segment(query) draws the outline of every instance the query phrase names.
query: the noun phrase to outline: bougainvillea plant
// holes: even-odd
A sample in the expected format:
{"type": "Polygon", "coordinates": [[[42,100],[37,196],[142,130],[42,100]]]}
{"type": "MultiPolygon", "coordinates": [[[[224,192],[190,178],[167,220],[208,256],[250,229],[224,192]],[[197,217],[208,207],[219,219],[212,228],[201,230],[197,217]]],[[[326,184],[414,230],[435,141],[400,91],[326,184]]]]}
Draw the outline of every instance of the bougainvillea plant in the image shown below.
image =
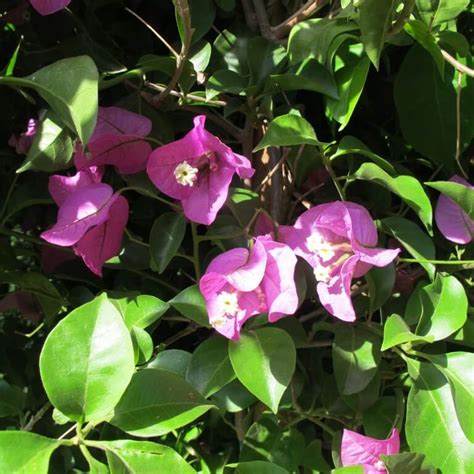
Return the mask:
{"type": "Polygon", "coordinates": [[[473,58],[474,10],[470,0],[34,0],[3,0],[0,9],[0,431],[0,473],[40,473],[364,474],[472,474],[474,470],[474,62],[473,58]]]}

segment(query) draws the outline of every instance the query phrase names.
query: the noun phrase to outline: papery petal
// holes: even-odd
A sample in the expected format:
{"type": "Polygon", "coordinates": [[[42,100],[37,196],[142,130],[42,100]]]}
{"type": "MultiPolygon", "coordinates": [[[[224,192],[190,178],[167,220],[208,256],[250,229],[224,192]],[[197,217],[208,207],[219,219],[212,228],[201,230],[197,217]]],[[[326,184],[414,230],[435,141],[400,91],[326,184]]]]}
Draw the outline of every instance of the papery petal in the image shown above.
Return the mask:
{"type": "Polygon", "coordinates": [[[31,4],[36,11],[43,16],[52,14],[65,8],[69,4],[71,0],[30,0],[31,4]]]}
{"type": "Polygon", "coordinates": [[[102,268],[104,263],[111,258],[119,254],[122,244],[122,238],[128,220],[129,208],[127,200],[122,196],[118,196],[115,201],[110,207],[108,219],[101,224],[89,229],[74,247],[75,254],[82,258],[87,267],[98,276],[102,276],[102,268]]]}
{"type": "Polygon", "coordinates": [[[99,107],[96,127],[90,141],[90,143],[106,135],[129,135],[141,137],[145,137],[149,135],[152,129],[152,123],[150,119],[144,116],[127,110],[122,108],[113,106],[114,107],[99,107]]]}
{"type": "Polygon", "coordinates": [[[250,252],[244,248],[238,248],[232,249],[217,256],[213,260],[209,265],[206,273],[217,273],[225,277],[227,282],[240,291],[246,292],[255,290],[261,282],[264,274],[267,261],[267,254],[261,242],[255,242],[255,244],[250,252]]]}
{"type": "Polygon", "coordinates": [[[152,151],[150,144],[137,135],[112,135],[108,134],[89,142],[88,152],[90,159],[85,155],[81,146],[77,146],[74,158],[75,167],[80,170],[94,166],[113,165],[119,174],[133,174],[142,171],[146,169],[147,161],[152,151]]]}
{"type": "MultiPolygon", "coordinates": [[[[376,439],[364,436],[352,431],[344,429],[341,446],[341,461],[343,466],[349,466],[361,464],[374,467],[376,463],[380,460],[380,455],[387,455],[398,454],[400,449],[400,442],[398,430],[394,429],[389,439],[383,440],[376,439]]],[[[371,472],[369,470],[364,472],[371,472]]]]}
{"type": "Polygon", "coordinates": [[[349,231],[351,243],[354,244],[354,240],[359,244],[364,246],[373,247],[377,244],[378,240],[377,230],[374,222],[370,214],[367,209],[360,205],[352,202],[343,202],[350,216],[350,227],[349,231]]]}
{"type": "Polygon", "coordinates": [[[268,312],[268,318],[270,322],[274,322],[286,315],[294,314],[298,306],[298,297],[294,279],[294,272],[297,261],[295,254],[287,245],[275,242],[267,237],[258,237],[255,245],[260,241],[267,253],[267,263],[261,287],[265,296],[268,312]]]}
{"type": "Polygon", "coordinates": [[[191,188],[192,190],[186,198],[182,198],[182,204],[184,212],[187,218],[194,222],[206,225],[211,224],[215,219],[218,212],[225,203],[234,172],[231,168],[221,166],[218,170],[211,172],[206,172],[206,174],[198,178],[198,182],[191,188]]]}
{"type": "Polygon", "coordinates": [[[304,229],[282,225],[278,227],[278,240],[287,245],[293,250],[295,254],[305,259],[313,268],[319,264],[317,259],[314,254],[308,251],[306,244],[306,240],[310,234],[310,229],[308,229],[306,225],[304,229]]]}
{"type": "Polygon", "coordinates": [[[222,154],[225,160],[229,166],[233,167],[240,178],[245,179],[251,178],[254,174],[255,170],[252,166],[251,162],[244,156],[233,152],[230,148],[226,146],[227,150],[222,154]]]}
{"type": "Polygon", "coordinates": [[[47,245],[42,245],[40,252],[40,262],[41,270],[46,273],[53,273],[56,269],[61,267],[64,263],[76,260],[75,256],[70,249],[66,249],[62,247],[58,247],[47,245]]]}
{"type": "Polygon", "coordinates": [[[42,233],[40,237],[49,242],[61,246],[69,246],[77,243],[91,227],[101,224],[108,218],[110,208],[119,195],[117,194],[113,195],[113,191],[112,187],[106,184],[92,184],[78,190],[69,196],[62,204],[59,210],[56,224],[50,229],[42,233]]]}
{"type": "Polygon", "coordinates": [[[258,215],[255,223],[254,232],[254,236],[267,235],[273,235],[274,230],[273,223],[269,216],[265,212],[258,215]]]}
{"type": "Polygon", "coordinates": [[[58,206],[61,206],[70,195],[82,188],[101,181],[102,174],[96,167],[82,171],[79,171],[73,176],[54,175],[49,177],[48,188],[50,194],[58,206]]]}
{"type": "MultiPolygon", "coordinates": [[[[460,206],[454,201],[444,194],[440,194],[435,211],[435,221],[440,231],[446,239],[459,244],[469,244],[474,238],[474,222],[460,206]]],[[[471,184],[461,177],[455,175],[448,181],[464,185],[472,189],[474,188],[471,184]]]]}
{"type": "Polygon", "coordinates": [[[351,283],[354,271],[358,261],[358,257],[354,255],[344,262],[336,275],[332,277],[329,283],[319,282],[317,286],[317,290],[320,301],[327,311],[335,317],[344,321],[354,321],[356,317],[351,298],[351,283]]]}
{"type": "MultiPolygon", "coordinates": [[[[384,267],[390,264],[397,257],[400,252],[400,249],[392,249],[370,248],[366,248],[360,247],[357,251],[360,261],[374,266],[380,267],[384,267]]],[[[361,276],[359,273],[357,276],[361,276]]]]}

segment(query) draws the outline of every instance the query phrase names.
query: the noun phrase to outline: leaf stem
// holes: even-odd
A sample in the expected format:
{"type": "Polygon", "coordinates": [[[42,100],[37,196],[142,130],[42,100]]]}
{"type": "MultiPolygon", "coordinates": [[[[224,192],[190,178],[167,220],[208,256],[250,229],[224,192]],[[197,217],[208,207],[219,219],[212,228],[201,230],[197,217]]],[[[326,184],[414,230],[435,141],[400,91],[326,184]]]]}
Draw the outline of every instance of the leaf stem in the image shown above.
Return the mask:
{"type": "Polygon", "coordinates": [[[474,264],[474,260],[429,260],[410,258],[401,258],[400,257],[399,262],[414,263],[427,263],[445,265],[472,265],[474,264]]]}
{"type": "Polygon", "coordinates": [[[198,235],[197,230],[197,226],[195,223],[191,223],[192,234],[193,246],[193,259],[194,267],[196,278],[196,280],[199,280],[201,276],[201,272],[199,260],[199,248],[200,238],[198,235]]]}

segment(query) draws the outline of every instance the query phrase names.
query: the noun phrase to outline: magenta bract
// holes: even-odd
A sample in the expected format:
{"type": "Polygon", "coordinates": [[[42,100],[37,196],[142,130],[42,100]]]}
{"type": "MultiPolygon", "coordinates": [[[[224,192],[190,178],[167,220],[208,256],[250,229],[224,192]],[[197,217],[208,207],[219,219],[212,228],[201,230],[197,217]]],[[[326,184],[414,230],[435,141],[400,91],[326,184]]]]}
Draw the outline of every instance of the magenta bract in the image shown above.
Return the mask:
{"type": "Polygon", "coordinates": [[[377,474],[388,473],[384,464],[379,455],[389,455],[398,454],[400,450],[400,444],[399,433],[397,429],[393,429],[390,438],[384,440],[374,439],[346,429],[344,428],[341,446],[341,461],[343,466],[347,466],[362,465],[364,469],[364,474],[377,474]]]}
{"type": "Polygon", "coordinates": [[[201,279],[199,285],[207,306],[210,324],[220,333],[231,340],[239,340],[240,331],[245,321],[257,314],[268,312],[269,321],[273,322],[286,315],[291,315],[297,310],[298,300],[294,279],[294,271],[296,263],[296,257],[288,246],[274,241],[268,236],[256,237],[252,249],[236,248],[225,252],[214,259],[209,265],[205,274],[201,279]]]}
{"type": "Polygon", "coordinates": [[[356,316],[351,299],[351,283],[353,278],[362,276],[373,266],[382,267],[387,265],[394,260],[399,253],[399,249],[380,249],[375,247],[378,240],[375,224],[367,210],[360,205],[350,202],[335,202],[319,205],[303,213],[297,220],[294,226],[279,226],[279,238],[293,249],[295,253],[305,259],[313,268],[315,277],[318,282],[317,291],[322,305],[334,316],[345,321],[354,321],[356,316]]]}
{"type": "Polygon", "coordinates": [[[38,126],[38,121],[32,118],[28,122],[26,131],[20,134],[18,138],[14,135],[11,136],[8,142],[8,146],[14,147],[17,154],[27,154],[30,148],[34,138],[37,132],[38,126]]]}
{"type": "Polygon", "coordinates": [[[196,116],[194,120],[194,128],[181,139],[160,147],[153,151],[148,162],[147,171],[150,178],[155,185],[162,193],[181,201],[186,216],[192,221],[202,224],[211,224],[226,201],[230,184],[235,172],[242,178],[250,178],[254,173],[249,160],[243,156],[236,154],[216,137],[205,130],[205,116],[196,116]]]}
{"type": "Polygon", "coordinates": [[[31,4],[36,11],[43,16],[52,14],[61,10],[68,6],[71,0],[30,0],[31,4]]]}
{"type": "Polygon", "coordinates": [[[113,165],[119,174],[133,174],[144,170],[152,149],[150,145],[144,138],[151,132],[152,124],[148,118],[118,107],[99,107],[97,125],[89,142],[85,154],[81,144],[77,144],[74,160],[75,166],[79,171],[93,166],[113,165]]]}
{"type": "MultiPolygon", "coordinates": [[[[474,238],[474,222],[462,208],[454,201],[444,194],[440,194],[435,211],[435,221],[440,231],[446,239],[459,244],[469,244],[474,238]]],[[[460,176],[454,175],[449,181],[463,185],[474,190],[474,186],[460,176]]]]}
{"type": "Polygon", "coordinates": [[[41,237],[48,242],[63,247],[72,246],[76,254],[82,258],[88,268],[97,275],[101,276],[103,263],[119,253],[123,234],[128,218],[128,203],[124,197],[114,192],[111,186],[104,183],[100,183],[101,173],[96,167],[83,171],[79,171],[72,177],[55,175],[50,177],[49,184],[49,192],[59,207],[57,222],[52,228],[42,233],[41,237]]]}

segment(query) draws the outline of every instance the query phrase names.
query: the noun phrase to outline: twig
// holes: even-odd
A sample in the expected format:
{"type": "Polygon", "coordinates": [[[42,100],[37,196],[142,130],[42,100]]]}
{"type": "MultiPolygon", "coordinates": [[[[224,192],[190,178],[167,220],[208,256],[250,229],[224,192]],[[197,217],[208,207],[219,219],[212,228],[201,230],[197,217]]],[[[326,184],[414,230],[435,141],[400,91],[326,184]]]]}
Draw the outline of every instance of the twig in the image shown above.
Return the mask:
{"type": "Polygon", "coordinates": [[[403,8],[399,16],[395,22],[390,28],[387,33],[387,36],[397,35],[403,28],[405,24],[409,19],[415,5],[415,0],[405,0],[403,8]]]}
{"type": "Polygon", "coordinates": [[[288,149],[286,149],[283,153],[281,158],[280,159],[276,164],[259,184],[254,191],[254,192],[258,193],[262,188],[272,177],[275,173],[280,167],[287,158],[288,156],[288,149]]]}
{"type": "Polygon", "coordinates": [[[184,37],[180,53],[176,60],[176,68],[172,77],[167,86],[154,100],[157,105],[166,98],[177,85],[184,68],[191,44],[191,40],[193,32],[191,25],[190,11],[189,7],[188,0],[175,0],[176,8],[183,21],[184,27],[184,37]]]}
{"type": "Polygon", "coordinates": [[[292,15],[286,20],[275,27],[271,27],[272,36],[276,39],[281,39],[287,36],[294,25],[310,17],[329,3],[328,0],[312,0],[307,2],[296,12],[292,15]]]}
{"type": "Polygon", "coordinates": [[[40,420],[51,407],[52,406],[50,402],[47,402],[35,415],[31,416],[30,420],[28,422],[22,429],[22,431],[31,431],[34,427],[36,423],[40,420]]]}
{"type": "Polygon", "coordinates": [[[253,0],[254,7],[260,31],[263,37],[270,40],[274,39],[271,27],[269,23],[266,7],[263,0],[253,0]]]}
{"type": "Polygon", "coordinates": [[[255,13],[251,4],[251,0],[241,0],[242,8],[247,26],[252,32],[256,32],[258,27],[257,19],[255,13]]]}
{"type": "Polygon", "coordinates": [[[137,14],[133,11],[127,7],[125,7],[125,10],[132,15],[148,28],[168,49],[175,57],[177,60],[179,56],[175,49],[167,42],[165,38],[160,35],[153,27],[137,14]]]}
{"type": "Polygon", "coordinates": [[[467,66],[466,66],[458,61],[446,51],[442,49],[441,48],[441,52],[445,60],[449,63],[458,71],[471,77],[474,77],[474,69],[472,69],[467,66]]]}
{"type": "Polygon", "coordinates": [[[461,150],[461,99],[463,72],[458,72],[457,90],[456,103],[456,153],[455,158],[459,168],[463,176],[467,179],[469,179],[468,175],[463,168],[460,160],[461,150]]]}
{"type": "MultiPolygon", "coordinates": [[[[145,81],[144,85],[149,88],[155,90],[160,91],[161,95],[166,91],[166,96],[169,95],[183,99],[193,100],[196,101],[214,105],[225,106],[227,102],[218,100],[207,100],[206,98],[192,94],[185,94],[169,88],[169,83],[166,87],[158,84],[152,83],[148,81],[145,81]]],[[[160,96],[155,99],[156,103],[160,96]]]]}
{"type": "Polygon", "coordinates": [[[199,329],[199,327],[193,323],[191,323],[185,328],[172,336],[163,342],[163,343],[166,347],[172,344],[180,339],[189,335],[199,329]]]}

